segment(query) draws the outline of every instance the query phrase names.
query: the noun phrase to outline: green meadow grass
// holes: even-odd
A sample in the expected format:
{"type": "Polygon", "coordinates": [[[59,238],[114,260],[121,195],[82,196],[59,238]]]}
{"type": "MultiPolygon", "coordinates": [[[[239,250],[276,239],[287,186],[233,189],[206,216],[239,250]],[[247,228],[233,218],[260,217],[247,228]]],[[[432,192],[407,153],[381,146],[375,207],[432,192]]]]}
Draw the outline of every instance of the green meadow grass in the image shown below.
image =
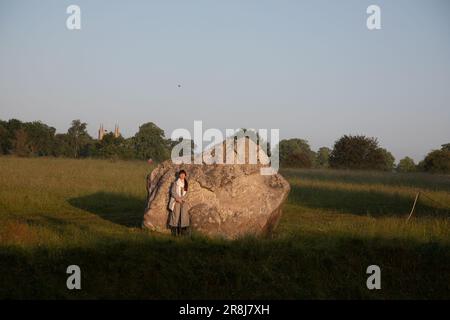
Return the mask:
{"type": "Polygon", "coordinates": [[[155,234],[140,228],[146,198],[145,177],[153,168],[144,162],[73,159],[0,157],[0,298],[78,299],[107,298],[132,299],[431,299],[450,299],[450,177],[438,175],[320,170],[281,170],[292,188],[279,225],[271,238],[248,237],[234,241],[207,238],[194,233],[191,238],[179,239],[166,235],[155,234]],[[79,265],[82,272],[82,290],[67,290],[66,285],[66,267],[73,264],[79,265]],[[368,290],[366,286],[366,268],[373,264],[380,265],[382,290],[368,290]],[[406,222],[417,191],[423,192],[412,219],[406,222]]]}

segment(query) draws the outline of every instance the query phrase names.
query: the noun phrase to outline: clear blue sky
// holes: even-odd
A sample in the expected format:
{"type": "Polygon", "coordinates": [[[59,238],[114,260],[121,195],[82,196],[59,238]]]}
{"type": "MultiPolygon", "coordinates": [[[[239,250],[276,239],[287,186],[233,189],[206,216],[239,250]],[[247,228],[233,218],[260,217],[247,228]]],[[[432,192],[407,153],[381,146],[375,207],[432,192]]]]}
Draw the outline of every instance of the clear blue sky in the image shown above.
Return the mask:
{"type": "Polygon", "coordinates": [[[378,137],[382,146],[392,151],[397,159],[408,155],[419,161],[428,152],[450,141],[450,0],[427,0],[284,1],[244,0],[164,1],[0,0],[0,119],[18,118],[25,121],[40,120],[56,128],[58,132],[65,132],[73,119],[80,119],[88,123],[89,132],[95,137],[100,122],[111,130],[118,121],[125,137],[133,135],[141,123],[153,121],[170,135],[173,129],[183,127],[193,130],[193,120],[203,120],[205,128],[279,128],[281,138],[300,137],[308,140],[313,148],[332,145],[342,134],[362,134],[378,137]],[[71,4],[80,5],[82,13],[82,31],[66,30],[66,7],[71,4]],[[370,31],[366,28],[366,9],[371,3],[381,6],[382,30],[370,31]]]}

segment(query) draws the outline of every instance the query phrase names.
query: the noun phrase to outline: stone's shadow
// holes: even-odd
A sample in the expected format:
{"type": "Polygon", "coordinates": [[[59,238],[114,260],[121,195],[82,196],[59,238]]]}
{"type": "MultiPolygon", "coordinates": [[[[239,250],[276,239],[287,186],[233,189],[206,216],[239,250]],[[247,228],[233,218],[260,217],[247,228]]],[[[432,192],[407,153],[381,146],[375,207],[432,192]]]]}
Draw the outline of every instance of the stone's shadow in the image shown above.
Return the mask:
{"type": "MultiPolygon", "coordinates": [[[[414,200],[414,194],[409,197],[399,194],[388,194],[381,192],[372,191],[332,189],[310,186],[305,186],[291,185],[291,191],[288,198],[288,203],[318,209],[330,210],[358,215],[385,216],[397,216],[401,217],[408,216],[411,210],[414,200]]],[[[425,204],[420,199],[415,209],[414,216],[432,216],[449,217],[450,210],[446,209],[433,207],[425,204]]]]}
{"type": "Polygon", "coordinates": [[[77,208],[87,211],[113,223],[122,225],[128,227],[137,227],[141,226],[145,208],[145,199],[118,193],[106,192],[98,192],[93,194],[69,199],[68,203],[77,208]]]}

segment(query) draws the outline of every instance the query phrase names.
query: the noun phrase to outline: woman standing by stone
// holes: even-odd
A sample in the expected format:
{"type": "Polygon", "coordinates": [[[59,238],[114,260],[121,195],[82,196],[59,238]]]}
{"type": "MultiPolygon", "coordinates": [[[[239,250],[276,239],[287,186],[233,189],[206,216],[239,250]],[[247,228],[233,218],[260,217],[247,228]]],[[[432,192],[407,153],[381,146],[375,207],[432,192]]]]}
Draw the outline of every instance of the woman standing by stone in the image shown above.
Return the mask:
{"type": "Polygon", "coordinates": [[[169,209],[170,209],[169,226],[171,229],[173,235],[185,235],[189,233],[190,221],[188,210],[188,205],[186,201],[186,197],[188,189],[188,182],[186,178],[186,171],[180,170],[178,174],[178,178],[172,185],[170,192],[170,196],[169,209]]]}

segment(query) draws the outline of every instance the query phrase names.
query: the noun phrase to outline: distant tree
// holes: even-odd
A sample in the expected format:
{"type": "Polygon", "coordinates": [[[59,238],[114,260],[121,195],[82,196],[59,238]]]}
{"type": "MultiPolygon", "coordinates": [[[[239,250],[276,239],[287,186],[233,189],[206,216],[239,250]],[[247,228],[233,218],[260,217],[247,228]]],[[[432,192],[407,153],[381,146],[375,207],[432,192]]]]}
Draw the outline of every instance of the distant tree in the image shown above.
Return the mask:
{"type": "Polygon", "coordinates": [[[421,160],[421,162],[420,160],[416,166],[417,171],[423,172],[425,171],[424,164],[425,163],[424,160],[421,160]]]}
{"type": "Polygon", "coordinates": [[[444,147],[440,150],[435,150],[429,153],[422,162],[421,167],[425,172],[442,173],[446,174],[450,173],[450,151],[444,147]]]}
{"type": "Polygon", "coordinates": [[[10,119],[8,122],[4,121],[0,121],[0,153],[11,153],[23,156],[36,155],[36,156],[51,155],[54,144],[54,139],[55,129],[46,125],[39,121],[29,122],[22,122],[16,119],[10,119]]]}
{"type": "Polygon", "coordinates": [[[330,166],[334,168],[345,169],[358,169],[381,170],[386,170],[393,165],[393,156],[385,150],[379,147],[377,139],[372,137],[368,137],[361,135],[354,136],[350,135],[343,135],[335,144],[330,156],[330,166]]]}
{"type": "Polygon", "coordinates": [[[133,143],[131,139],[124,139],[121,135],[117,137],[114,136],[114,133],[111,132],[104,135],[102,140],[98,141],[90,147],[92,147],[90,154],[95,157],[106,158],[129,159],[134,158],[134,154],[133,143]]]}
{"type": "Polygon", "coordinates": [[[81,156],[88,156],[87,152],[89,145],[92,141],[92,139],[88,133],[86,128],[88,124],[84,123],[79,120],[73,120],[71,126],[68,130],[67,134],[68,138],[69,147],[72,153],[72,157],[77,158],[81,156]]]}
{"type": "Polygon", "coordinates": [[[311,168],[314,164],[315,160],[315,153],[311,150],[309,145],[306,140],[294,138],[294,139],[281,140],[279,144],[279,149],[280,165],[283,167],[311,168]]]}
{"type": "MultiPolygon", "coordinates": [[[[261,149],[259,150],[264,150],[267,156],[270,157],[271,155],[271,145],[270,141],[267,141],[264,137],[259,134],[259,131],[254,129],[240,128],[234,132],[234,142],[237,143],[238,139],[242,137],[245,137],[249,139],[255,143],[261,149]]],[[[226,137],[227,140],[230,137],[226,137]]]]}
{"type": "Polygon", "coordinates": [[[18,154],[15,148],[16,148],[17,144],[19,145],[21,149],[19,153],[23,156],[28,154],[28,150],[25,150],[26,141],[23,140],[27,138],[25,132],[17,133],[17,131],[23,128],[23,123],[19,120],[15,119],[11,119],[6,122],[3,122],[3,125],[6,130],[5,134],[2,138],[2,148],[6,154],[7,153],[18,154]],[[18,136],[21,140],[18,144],[16,140],[18,136]]]}
{"type": "Polygon", "coordinates": [[[413,172],[417,171],[417,169],[413,159],[409,157],[404,157],[406,158],[401,159],[398,164],[397,167],[397,171],[400,172],[413,172]]]}
{"type": "Polygon", "coordinates": [[[317,152],[316,163],[318,167],[326,168],[329,167],[329,159],[331,151],[331,149],[327,147],[321,147],[317,152]]]}
{"type": "Polygon", "coordinates": [[[52,155],[56,157],[73,157],[73,152],[72,148],[70,144],[70,138],[68,134],[63,134],[59,133],[61,134],[56,134],[54,138],[54,145],[52,149],[52,155]]]}
{"type": "Polygon", "coordinates": [[[17,130],[22,128],[23,127],[23,123],[20,120],[16,119],[10,119],[7,123],[7,127],[8,131],[12,133],[12,134],[17,130]]]}
{"type": "Polygon", "coordinates": [[[7,122],[5,121],[0,120],[0,154],[6,154],[10,152],[11,148],[9,133],[7,127],[7,122]]]}
{"type": "Polygon", "coordinates": [[[30,149],[31,155],[43,156],[47,156],[53,154],[54,141],[54,137],[56,130],[55,128],[47,126],[39,121],[35,121],[33,122],[25,123],[24,127],[28,137],[28,142],[30,149]]]}
{"type": "Polygon", "coordinates": [[[443,144],[441,150],[448,151],[450,151],[450,143],[446,143],[448,144],[443,144]]]}
{"type": "Polygon", "coordinates": [[[135,150],[134,137],[126,138],[126,139],[121,136],[119,137],[124,140],[121,141],[123,142],[120,142],[121,149],[120,153],[120,157],[123,159],[135,159],[136,157],[135,150]]]}
{"type": "MultiPolygon", "coordinates": [[[[173,148],[181,143],[183,143],[182,146],[190,146],[191,152],[191,156],[194,155],[195,150],[196,146],[193,139],[184,139],[181,137],[177,140],[173,140],[169,139],[168,142],[168,146],[169,150],[172,150],[173,148]]],[[[178,156],[187,156],[181,152],[180,153],[178,156]]]]}
{"type": "Polygon", "coordinates": [[[30,148],[28,136],[26,131],[23,127],[14,131],[14,153],[19,156],[24,157],[29,156],[31,153],[31,148],[30,148]]]}
{"type": "Polygon", "coordinates": [[[165,137],[164,131],[154,124],[155,123],[149,122],[151,123],[146,123],[140,126],[138,131],[135,135],[133,140],[134,144],[136,157],[139,159],[147,159],[151,158],[155,161],[162,161],[167,159],[170,157],[169,142],[165,137]]]}
{"type": "Polygon", "coordinates": [[[395,166],[395,158],[392,154],[392,153],[383,148],[380,148],[381,153],[382,152],[384,160],[384,166],[380,166],[380,168],[381,170],[390,171],[394,170],[395,166]]]}

